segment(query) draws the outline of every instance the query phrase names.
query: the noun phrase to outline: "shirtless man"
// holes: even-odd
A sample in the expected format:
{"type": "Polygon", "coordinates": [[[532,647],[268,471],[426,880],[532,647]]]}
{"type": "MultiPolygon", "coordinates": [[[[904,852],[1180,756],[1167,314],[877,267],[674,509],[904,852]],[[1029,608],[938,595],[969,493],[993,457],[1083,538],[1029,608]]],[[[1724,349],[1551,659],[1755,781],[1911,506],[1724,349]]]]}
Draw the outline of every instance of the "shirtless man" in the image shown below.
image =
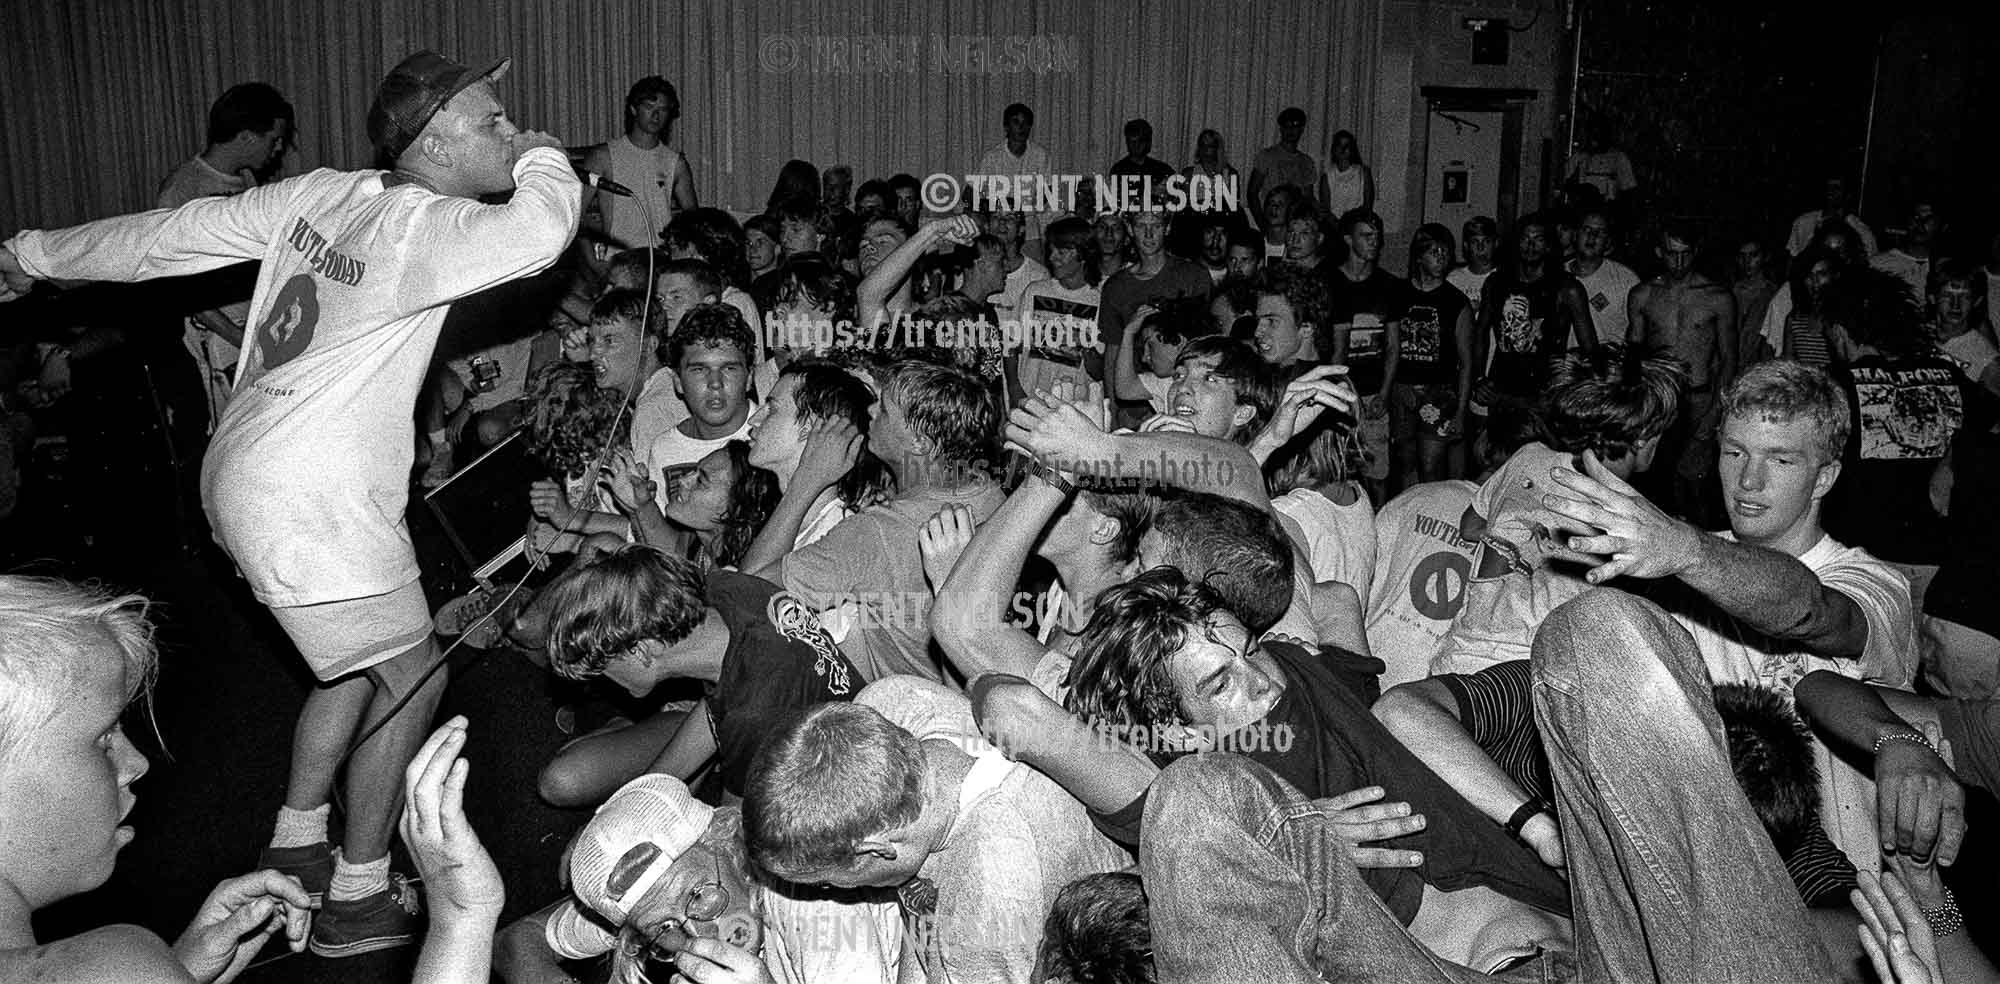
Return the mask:
{"type": "Polygon", "coordinates": [[[1716,460],[1717,392],[1732,381],[1737,371],[1739,348],[1734,294],[1727,286],[1716,283],[1695,270],[1696,236],[1671,224],[1663,229],[1656,254],[1663,264],[1662,272],[1632,290],[1628,306],[1632,336],[1643,345],[1660,347],[1689,365],[1688,388],[1680,419],[1670,432],[1670,459],[1674,461],[1673,500],[1693,522],[1709,522],[1707,484],[1716,460]]]}

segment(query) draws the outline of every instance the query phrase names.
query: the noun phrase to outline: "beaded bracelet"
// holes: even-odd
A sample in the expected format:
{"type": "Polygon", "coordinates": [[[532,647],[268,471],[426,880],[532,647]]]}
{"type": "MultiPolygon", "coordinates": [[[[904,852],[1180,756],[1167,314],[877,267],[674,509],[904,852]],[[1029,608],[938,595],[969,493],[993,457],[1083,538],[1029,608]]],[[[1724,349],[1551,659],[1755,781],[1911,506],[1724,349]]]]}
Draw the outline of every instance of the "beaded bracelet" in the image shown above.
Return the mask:
{"type": "Polygon", "coordinates": [[[1920,907],[1925,920],[1929,925],[1935,939],[1943,939],[1959,931],[1963,926],[1962,914],[1950,889],[1945,888],[1943,905],[1935,907],[1920,907]]]}
{"type": "Polygon", "coordinates": [[[1877,737],[1873,746],[1873,753],[1879,755],[1884,745],[1892,741],[1907,741],[1921,744],[1935,754],[1937,750],[1935,745],[1924,735],[1918,732],[1905,730],[1887,732],[1877,737]]]}

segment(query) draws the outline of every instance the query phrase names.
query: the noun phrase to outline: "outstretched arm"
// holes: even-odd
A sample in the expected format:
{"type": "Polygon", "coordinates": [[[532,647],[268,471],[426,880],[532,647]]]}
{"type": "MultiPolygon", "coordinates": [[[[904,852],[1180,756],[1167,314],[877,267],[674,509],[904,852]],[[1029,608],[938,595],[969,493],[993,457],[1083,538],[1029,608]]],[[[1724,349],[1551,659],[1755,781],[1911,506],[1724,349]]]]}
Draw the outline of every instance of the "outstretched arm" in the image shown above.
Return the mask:
{"type": "Polygon", "coordinates": [[[969,216],[961,215],[920,228],[864,278],[857,288],[857,306],[860,330],[867,332],[884,323],[887,303],[908,278],[918,259],[944,241],[959,244],[969,243],[980,234],[978,222],[969,216]]]}
{"type": "Polygon", "coordinates": [[[1268,511],[1269,501],[1258,465],[1243,447],[1225,440],[1187,433],[1109,434],[1069,403],[1032,397],[1011,412],[1005,438],[1051,466],[1082,477],[1113,480],[1144,480],[1222,495],[1268,511]]]}
{"type": "Polygon", "coordinates": [[[1564,557],[1594,565],[1585,577],[1594,585],[1622,576],[1648,578],[1676,577],[1721,609],[1762,634],[1798,642],[1816,654],[1834,658],[1860,658],[1868,641],[1868,622],[1856,600],[1827,585],[1796,558],[1774,550],[1721,539],[1665,513],[1604,467],[1592,451],[1581,455],[1588,475],[1560,466],[1550,474],[1561,491],[1544,496],[1544,506],[1573,524],[1564,557]]]}

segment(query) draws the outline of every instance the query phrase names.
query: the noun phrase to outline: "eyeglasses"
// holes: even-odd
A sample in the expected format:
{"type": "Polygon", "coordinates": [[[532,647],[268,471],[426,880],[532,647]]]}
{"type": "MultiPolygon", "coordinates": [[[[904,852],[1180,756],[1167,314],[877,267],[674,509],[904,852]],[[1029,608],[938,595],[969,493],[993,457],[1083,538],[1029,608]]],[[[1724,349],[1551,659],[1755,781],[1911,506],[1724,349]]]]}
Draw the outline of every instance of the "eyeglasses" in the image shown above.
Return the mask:
{"type": "Polygon", "coordinates": [[[685,945],[685,939],[693,935],[687,927],[695,921],[709,922],[719,918],[728,908],[729,896],[723,884],[719,857],[711,855],[714,866],[714,877],[695,886],[688,892],[681,918],[664,920],[647,941],[648,948],[657,959],[668,960],[685,945]],[[661,941],[676,932],[681,938],[678,945],[661,941]]]}

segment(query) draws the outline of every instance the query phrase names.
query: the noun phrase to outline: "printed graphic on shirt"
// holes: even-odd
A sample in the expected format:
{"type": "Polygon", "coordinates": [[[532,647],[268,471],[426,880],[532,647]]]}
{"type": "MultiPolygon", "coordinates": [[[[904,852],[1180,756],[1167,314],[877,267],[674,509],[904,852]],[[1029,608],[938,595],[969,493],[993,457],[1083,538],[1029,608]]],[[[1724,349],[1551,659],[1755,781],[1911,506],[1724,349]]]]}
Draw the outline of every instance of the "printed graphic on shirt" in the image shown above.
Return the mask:
{"type": "Polygon", "coordinates": [[[1044,339],[1058,340],[1061,344],[1036,346],[1037,351],[1053,351],[1065,354],[1075,354],[1080,347],[1084,332],[1095,327],[1098,315],[1098,306],[1088,303],[1038,294],[1033,299],[1033,307],[1030,317],[1035,325],[1060,325],[1061,332],[1041,335],[1044,339]]]}
{"type": "Polygon", "coordinates": [[[1499,334],[1499,350],[1506,353],[1528,353],[1534,351],[1540,336],[1540,321],[1531,317],[1529,298],[1521,294],[1510,292],[1503,301],[1499,334]]]}
{"type": "Polygon", "coordinates": [[[290,278],[280,290],[256,332],[262,370],[269,371],[285,364],[305,351],[312,341],[319,318],[319,305],[315,278],[311,274],[301,273],[290,278]]]}
{"type": "Polygon", "coordinates": [[[1611,302],[1608,296],[1603,291],[1599,291],[1590,295],[1589,302],[1594,311],[1598,312],[1602,312],[1610,306],[1611,302]]]}
{"type": "Polygon", "coordinates": [[[1866,460],[1935,460],[1943,457],[1951,440],[1963,423],[1962,397],[1953,373],[1942,368],[1887,369],[1855,366],[1853,373],[1861,427],[1860,456],[1866,460]]]}
{"type": "Polygon", "coordinates": [[[1441,328],[1439,310],[1428,304],[1415,304],[1408,309],[1401,323],[1400,357],[1415,362],[1434,363],[1441,359],[1441,328]]]}
{"type": "Polygon", "coordinates": [[[1412,607],[1424,617],[1441,622],[1454,619],[1463,606],[1466,587],[1470,577],[1471,561],[1461,553],[1452,551],[1439,551],[1422,559],[1410,576],[1409,594],[1412,607]]]}
{"type": "Polygon", "coordinates": [[[817,616],[810,608],[788,593],[780,592],[772,596],[768,613],[775,628],[784,637],[811,647],[816,654],[814,673],[827,681],[828,692],[839,696],[852,693],[852,683],[847,670],[847,662],[820,624],[817,616]]]}

